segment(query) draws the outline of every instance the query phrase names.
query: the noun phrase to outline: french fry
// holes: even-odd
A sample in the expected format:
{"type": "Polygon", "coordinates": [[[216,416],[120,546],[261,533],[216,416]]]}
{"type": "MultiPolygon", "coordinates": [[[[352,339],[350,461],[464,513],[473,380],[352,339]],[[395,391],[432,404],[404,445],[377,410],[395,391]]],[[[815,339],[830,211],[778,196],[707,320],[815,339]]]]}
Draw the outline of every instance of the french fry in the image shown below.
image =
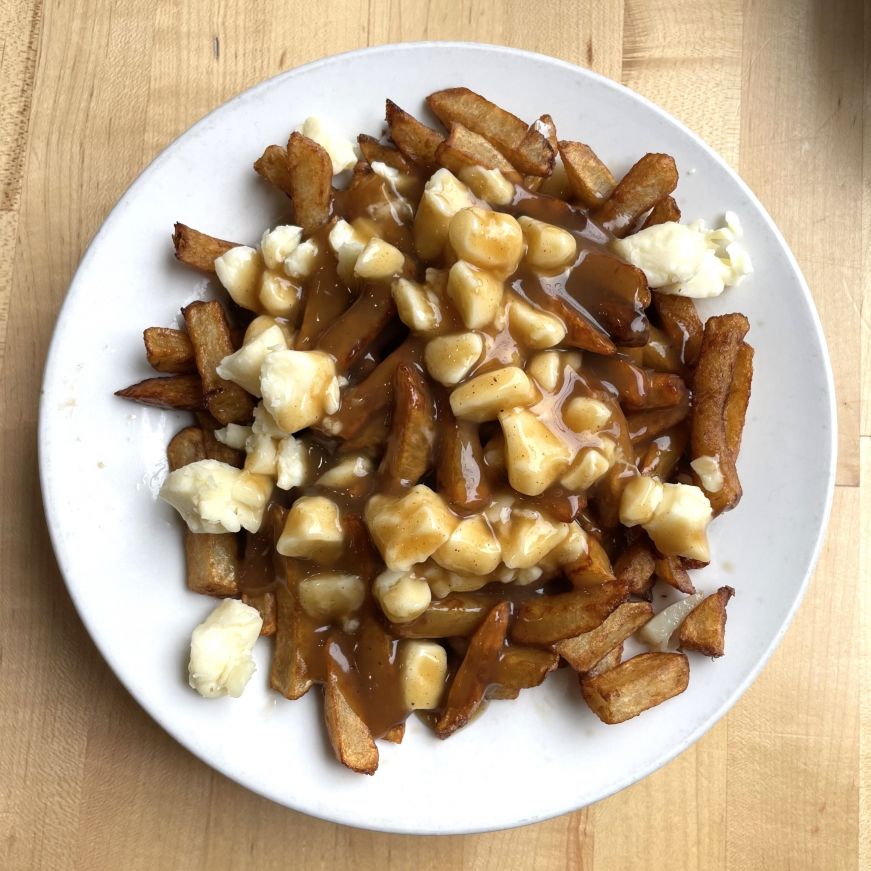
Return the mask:
{"type": "Polygon", "coordinates": [[[685,618],[678,631],[678,642],[681,649],[697,651],[707,656],[716,657],[722,656],[725,651],[725,627],[727,616],[726,610],[729,601],[735,593],[734,589],[724,585],[713,594],[707,597],[685,618]]]}
{"type": "Polygon", "coordinates": [[[602,381],[612,386],[622,407],[627,411],[668,408],[676,406],[687,400],[689,392],[681,376],[657,372],[637,365],[624,356],[585,358],[585,368],[602,381]]]}
{"type": "Polygon", "coordinates": [[[439,144],[436,153],[437,162],[457,175],[465,168],[471,166],[481,166],[487,169],[497,169],[509,180],[516,183],[521,182],[521,176],[506,158],[485,138],[458,123],[453,123],[450,128],[449,136],[439,144]]]}
{"type": "Polygon", "coordinates": [[[520,172],[531,175],[546,176],[552,171],[555,154],[548,140],[534,125],[530,127],[522,120],[467,88],[461,87],[434,92],[427,97],[428,106],[448,130],[454,124],[459,123],[489,140],[510,162],[520,172]]]}
{"type": "Polygon", "coordinates": [[[327,678],[324,688],[324,717],[328,736],[337,759],[348,768],[359,773],[373,774],[378,767],[379,755],[377,747],[369,729],[353,708],[348,698],[347,677],[341,667],[330,654],[327,660],[327,678]]]}
{"type": "Polygon", "coordinates": [[[586,207],[592,209],[600,207],[611,195],[616,185],[616,180],[608,168],[588,145],[582,143],[563,140],[559,142],[559,150],[569,183],[572,195],[586,207]]]}
{"type": "Polygon", "coordinates": [[[236,450],[218,441],[213,431],[221,426],[207,411],[196,411],[196,416],[202,432],[203,442],[206,458],[220,461],[239,468],[244,464],[245,455],[243,451],[236,450]]]}
{"type": "Polygon", "coordinates": [[[196,368],[192,346],[189,338],[184,331],[174,329],[157,327],[149,327],[143,333],[143,337],[148,363],[156,370],[163,373],[186,374],[196,372],[196,368]]]}
{"type": "Polygon", "coordinates": [[[384,740],[394,744],[401,744],[404,737],[406,726],[404,722],[391,727],[381,738],[384,740]]]}
{"type": "Polygon", "coordinates": [[[684,566],[680,557],[668,556],[656,560],[655,569],[656,578],[686,594],[692,594],[696,592],[695,588],[684,566]]]}
{"type": "Polygon", "coordinates": [[[654,309],[658,314],[662,328],[668,336],[673,345],[679,349],[685,366],[693,368],[697,362],[703,335],[704,327],[698,314],[693,299],[681,296],[654,292],[652,301],[654,309]]]}
{"type": "Polygon", "coordinates": [[[509,645],[502,653],[493,676],[493,683],[486,693],[486,699],[515,699],[519,694],[520,690],[537,686],[543,682],[548,673],[556,669],[559,663],[559,657],[554,653],[539,648],[514,645],[509,645]]]}
{"type": "MultiPolygon", "coordinates": [[[[726,408],[733,382],[738,356],[744,338],[749,328],[748,320],[742,313],[710,317],[705,326],[703,341],[694,377],[694,403],[690,441],[690,452],[693,460],[704,455],[717,458],[723,478],[722,488],[715,492],[705,491],[716,514],[729,510],[741,499],[742,491],[735,464],[736,457],[731,451],[726,435],[726,408]]],[[[749,380],[744,385],[749,390],[749,380]]]]}
{"type": "MultiPolygon", "coordinates": [[[[239,563],[239,543],[236,535],[229,533],[194,533],[184,526],[184,545],[186,561],[186,584],[191,591],[209,596],[226,597],[238,595],[239,563]]],[[[167,455],[170,472],[184,466],[207,458],[204,442],[204,435],[201,429],[191,426],[182,430],[173,437],[167,448],[167,455]]]]}
{"type": "Polygon", "coordinates": [[[589,672],[610,652],[633,634],[653,616],[653,609],[648,602],[626,602],[614,610],[601,625],[590,631],[558,642],[554,646],[554,651],[561,656],[577,673],[589,672]]]}
{"type": "Polygon", "coordinates": [[[587,676],[592,677],[603,673],[617,667],[621,663],[622,659],[624,645],[621,643],[608,653],[594,666],[585,673],[579,674],[579,683],[587,676]]]}
{"type": "Polygon", "coordinates": [[[743,341],[737,352],[732,380],[725,406],[724,413],[725,438],[728,449],[732,457],[737,460],[740,448],[748,404],[750,399],[753,370],[754,349],[743,341]]]}
{"type": "Polygon", "coordinates": [[[491,487],[484,471],[484,460],[478,425],[465,421],[456,421],[448,405],[440,411],[438,421],[437,476],[439,489],[450,505],[461,512],[480,511],[490,503],[492,495],[491,487]]]}
{"type": "Polygon", "coordinates": [[[499,600],[494,594],[475,592],[470,593],[453,593],[439,600],[433,600],[421,616],[410,622],[402,624],[391,624],[390,628],[391,634],[403,638],[434,639],[468,637],[475,632],[489,612],[499,600]]]}
{"type": "Polygon", "coordinates": [[[437,163],[436,152],[443,138],[440,134],[426,126],[388,99],[386,103],[386,120],[391,139],[405,158],[413,164],[425,168],[430,168],[437,163]]]}
{"type": "Polygon", "coordinates": [[[176,258],[181,262],[207,273],[215,273],[214,260],[232,248],[238,247],[239,243],[232,242],[213,237],[178,222],[174,224],[173,242],[176,258]]]}
{"type": "Polygon", "coordinates": [[[686,656],[679,653],[652,652],[638,655],[610,670],[594,676],[585,676],[581,681],[583,695],[588,705],[603,723],[616,724],[633,718],[643,712],[683,692],[687,687],[689,679],[689,664],[686,656]]]}
{"type": "MultiPolygon", "coordinates": [[[[537,128],[539,132],[545,136],[553,151],[554,155],[558,154],[558,141],[555,124],[552,118],[549,114],[543,114],[532,126],[537,128]]],[[[543,184],[546,179],[553,179],[554,175],[553,171],[547,176],[527,175],[523,177],[522,183],[524,187],[531,191],[537,191],[541,189],[543,184]]],[[[553,191],[548,191],[551,195],[555,195],[553,191]]],[[[556,163],[553,168],[556,169],[556,163]]]]}
{"type": "Polygon", "coordinates": [[[628,546],[617,559],[614,566],[614,572],[618,580],[627,584],[630,595],[649,598],[656,564],[655,558],[648,544],[643,541],[637,541],[628,546]]]}
{"type": "Polygon", "coordinates": [[[564,572],[574,586],[578,588],[594,586],[616,580],[608,555],[597,538],[591,535],[587,535],[587,551],[575,561],[564,567],[564,572]]]}
{"type": "Polygon", "coordinates": [[[396,307],[392,296],[389,282],[381,281],[366,282],[358,298],[322,332],[317,339],[316,348],[334,356],[337,370],[340,374],[346,372],[362,355],[375,338],[384,330],[395,315],[396,307]]]}
{"type": "Polygon", "coordinates": [[[417,368],[403,364],[396,369],[393,391],[394,405],[390,434],[380,470],[381,476],[389,488],[406,488],[416,485],[431,466],[433,445],[435,437],[435,411],[433,398],[426,379],[417,368]]]}
{"type": "Polygon", "coordinates": [[[295,220],[306,235],[310,235],[327,222],[330,216],[330,207],[332,195],[332,162],[325,149],[317,143],[299,133],[295,132],[290,135],[287,147],[288,178],[293,202],[295,220]]]}
{"type": "Polygon", "coordinates": [[[293,196],[292,180],[286,148],[276,145],[269,145],[261,156],[254,164],[254,171],[278,190],[289,197],[293,196]]]}
{"type": "MultiPolygon", "coordinates": [[[[301,608],[294,595],[285,583],[281,583],[275,588],[276,608],[276,628],[274,648],[269,679],[270,688],[277,691],[287,698],[293,700],[302,697],[310,688],[314,682],[304,658],[302,645],[304,629],[301,608]]],[[[293,568],[287,573],[292,574],[293,568]]]]}
{"type": "Polygon", "coordinates": [[[640,216],[673,191],[677,185],[678,175],[674,160],[670,155],[651,153],[644,156],[633,166],[616,187],[610,197],[591,216],[606,229],[618,238],[622,238],[631,233],[640,216]]]}
{"type": "Polygon", "coordinates": [[[371,136],[364,134],[360,134],[357,139],[358,145],[365,159],[370,166],[376,162],[382,163],[404,174],[412,173],[412,166],[398,149],[383,143],[371,136]]]}
{"type": "Polygon", "coordinates": [[[603,622],[606,617],[628,597],[628,589],[625,583],[613,581],[594,586],[585,587],[561,594],[537,596],[521,603],[518,608],[511,633],[512,640],[524,644],[549,644],[590,631],[603,622]]]}
{"type": "Polygon", "coordinates": [[[638,460],[637,467],[640,474],[659,478],[663,481],[669,481],[675,468],[682,457],[689,439],[689,432],[687,424],[682,424],[672,429],[666,431],[648,445],[642,456],[638,460]]]}
{"type": "Polygon", "coordinates": [[[172,409],[194,411],[204,408],[203,386],[199,375],[189,374],[187,375],[172,375],[164,377],[149,378],[123,389],[117,391],[114,395],[147,405],[172,409]]]}
{"type": "Polygon", "coordinates": [[[681,212],[674,198],[670,196],[667,196],[656,203],[642,225],[642,229],[652,226],[668,222],[679,222],[681,217],[681,212]]]}
{"type": "Polygon", "coordinates": [[[468,723],[482,702],[488,686],[493,682],[508,630],[510,607],[506,601],[493,607],[472,637],[466,654],[450,685],[444,709],[436,724],[435,730],[438,738],[446,738],[468,723]]]}
{"type": "Polygon", "coordinates": [[[196,301],[185,307],[182,311],[193,348],[198,371],[202,380],[203,392],[206,406],[215,419],[224,425],[231,422],[246,423],[252,419],[254,403],[253,398],[239,386],[218,376],[216,370],[222,359],[234,351],[228,322],[222,305],[216,301],[196,301]]]}
{"type": "Polygon", "coordinates": [[[303,314],[294,344],[294,350],[310,350],[314,348],[319,338],[350,306],[354,297],[354,291],[346,286],[338,277],[335,259],[327,257],[313,277],[306,293],[303,314]]]}
{"type": "Polygon", "coordinates": [[[689,394],[683,392],[678,403],[666,408],[659,408],[627,414],[626,418],[630,439],[633,445],[642,444],[656,438],[681,423],[687,418],[690,408],[689,394]]]}
{"type": "Polygon", "coordinates": [[[276,604],[276,596],[274,591],[269,590],[259,593],[243,593],[241,597],[243,603],[255,608],[260,614],[262,621],[260,636],[269,637],[275,635],[277,627],[276,604]]]}

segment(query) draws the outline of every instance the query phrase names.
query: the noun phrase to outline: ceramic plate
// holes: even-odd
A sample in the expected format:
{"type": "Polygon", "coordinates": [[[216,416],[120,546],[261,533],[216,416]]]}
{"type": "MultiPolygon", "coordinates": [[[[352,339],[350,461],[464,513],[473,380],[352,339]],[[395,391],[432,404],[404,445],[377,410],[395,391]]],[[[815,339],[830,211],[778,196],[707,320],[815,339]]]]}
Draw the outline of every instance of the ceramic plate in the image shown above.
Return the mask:
{"type": "Polygon", "coordinates": [[[579,808],[636,782],[688,747],[724,714],[756,676],[786,630],[818,554],[832,495],[835,429],[832,378],[820,324],[804,280],[779,231],[747,186],[695,135],[650,102],[611,81],[553,58],[497,47],[466,44],[432,43],[389,46],[332,57],[282,74],[247,91],[213,112],[173,143],[136,180],[104,223],[83,259],[59,317],[46,368],[39,437],[44,502],[57,557],[76,607],[99,648],[124,685],[159,723],[201,759],[240,783],[284,805],[323,818],[366,828],[415,833],[458,833],[521,825],[579,808]],[[175,326],[181,305],[214,292],[213,283],[175,262],[169,238],[176,219],[219,236],[253,243],[281,214],[281,202],[249,168],[266,144],[286,141],[289,130],[311,114],[328,115],[350,135],[381,132],[385,97],[418,114],[427,92],[461,83],[481,92],[527,120],[550,112],[562,137],[587,141],[619,177],[645,151],[672,153],[682,174],[676,196],[686,217],[718,220],[726,208],[741,215],[756,272],[738,288],[700,306],[703,316],[739,309],[749,315],[757,369],[740,464],[745,496],[738,509],[712,524],[713,563],[697,579],[705,592],[727,583],[738,591],[729,608],[728,654],[717,662],[694,656],[688,692],[621,726],[603,726],[579,699],[576,679],[566,668],[514,702],[494,702],[473,725],[442,743],[413,718],[402,746],[382,744],[380,769],[373,778],[351,774],[332,759],[321,723],[319,692],[291,704],[266,688],[271,641],[260,639],[256,651],[258,670],[241,699],[203,700],[187,686],[185,670],[190,631],[215,604],[185,590],[179,518],[156,495],[166,473],[165,446],[188,416],[138,407],[112,396],[115,389],[149,376],[140,341],[144,326],[175,326]]]}

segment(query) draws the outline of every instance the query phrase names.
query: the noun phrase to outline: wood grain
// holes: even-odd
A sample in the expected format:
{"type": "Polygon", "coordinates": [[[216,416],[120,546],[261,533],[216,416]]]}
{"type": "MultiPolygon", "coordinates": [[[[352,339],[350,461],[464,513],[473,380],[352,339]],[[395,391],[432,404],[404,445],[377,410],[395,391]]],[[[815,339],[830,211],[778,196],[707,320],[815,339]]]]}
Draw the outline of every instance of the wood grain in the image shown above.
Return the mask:
{"type": "Polygon", "coordinates": [[[720,0],[540,0],[534,4],[493,0],[333,0],[329,7],[309,0],[263,0],[259,3],[158,0],[0,0],[0,363],[3,367],[0,498],[7,511],[0,541],[0,869],[389,869],[637,869],[857,869],[871,865],[871,684],[871,594],[862,582],[871,556],[871,437],[871,406],[871,326],[866,304],[871,290],[871,14],[860,0],[720,0]],[[53,321],[81,252],[117,198],[154,154],[210,109],[266,76],[321,56],[365,45],[412,39],[463,39],[507,44],[545,52],[596,70],[648,95],[702,134],[746,178],[781,226],[805,272],[827,331],[838,389],[840,424],[839,482],[827,545],[806,601],[771,664],[729,715],[695,746],[645,781],[588,809],[525,829],[467,837],[411,838],[361,832],[303,817],[256,797],[208,769],[163,733],[123,690],[97,653],[71,606],[50,551],[39,496],[35,445],[36,397],[53,321]]]}

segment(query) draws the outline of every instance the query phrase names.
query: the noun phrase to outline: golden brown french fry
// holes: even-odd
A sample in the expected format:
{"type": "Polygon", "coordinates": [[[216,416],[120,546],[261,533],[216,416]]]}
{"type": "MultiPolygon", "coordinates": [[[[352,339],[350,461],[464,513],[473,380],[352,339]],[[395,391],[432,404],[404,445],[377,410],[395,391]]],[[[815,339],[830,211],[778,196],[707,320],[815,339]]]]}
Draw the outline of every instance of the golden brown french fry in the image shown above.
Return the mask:
{"type": "Polygon", "coordinates": [[[446,738],[468,723],[482,702],[488,686],[492,683],[500,659],[508,628],[510,613],[510,605],[503,601],[492,609],[471,638],[467,652],[450,685],[444,709],[436,724],[435,730],[438,737],[446,738]]]}
{"type": "Polygon", "coordinates": [[[331,655],[327,658],[327,680],[324,686],[324,718],[329,739],[337,759],[348,768],[359,773],[373,774],[378,767],[379,755],[377,747],[369,729],[350,703],[346,685],[347,677],[341,667],[331,655]]]}
{"type": "Polygon", "coordinates": [[[563,140],[559,142],[559,150],[573,196],[587,208],[594,209],[602,205],[611,195],[616,185],[616,180],[608,168],[587,144],[563,140]]]}
{"type": "Polygon", "coordinates": [[[677,185],[678,175],[674,160],[669,154],[648,153],[633,166],[616,187],[611,195],[593,214],[593,218],[607,230],[620,239],[631,233],[640,216],[673,191],[677,185]]]}
{"type": "Polygon", "coordinates": [[[637,365],[625,356],[599,357],[593,358],[592,355],[584,359],[585,368],[602,381],[612,386],[622,407],[627,411],[668,408],[680,405],[688,400],[688,390],[682,378],[678,375],[657,372],[637,365]]]}
{"type": "Polygon", "coordinates": [[[426,126],[388,99],[386,103],[386,119],[390,137],[400,152],[413,164],[426,168],[436,165],[436,151],[443,138],[440,134],[426,126]]]}
{"type": "Polygon", "coordinates": [[[522,120],[467,88],[461,87],[435,92],[427,97],[427,105],[449,130],[453,124],[458,123],[483,136],[499,149],[517,170],[528,175],[546,176],[552,171],[555,154],[545,135],[534,125],[530,127],[522,120]]]}
{"type": "Polygon", "coordinates": [[[653,616],[653,609],[648,602],[626,602],[614,610],[601,625],[590,631],[558,642],[554,646],[554,651],[562,657],[576,672],[589,672],[610,652],[633,634],[653,616]]]}
{"type": "Polygon", "coordinates": [[[581,681],[582,692],[587,703],[600,720],[607,724],[617,724],[635,717],[644,711],[680,694],[687,688],[689,677],[689,664],[686,656],[679,653],[652,652],[638,655],[610,670],[594,676],[585,676],[581,681]]]}
{"type": "Polygon", "coordinates": [[[664,432],[647,446],[638,457],[637,466],[639,473],[646,476],[657,477],[664,482],[670,480],[675,469],[683,454],[689,439],[689,431],[687,422],[664,432]]]}
{"type": "Polygon", "coordinates": [[[575,561],[564,567],[564,572],[574,586],[578,588],[598,585],[615,580],[615,575],[608,555],[598,540],[590,534],[587,538],[587,551],[575,561]]]}
{"type": "Polygon", "coordinates": [[[449,504],[462,513],[483,510],[491,501],[492,491],[484,471],[484,459],[478,426],[470,422],[456,420],[447,405],[440,411],[438,421],[437,474],[439,492],[443,494],[449,504]]]}
{"type": "Polygon", "coordinates": [[[269,680],[270,687],[292,701],[301,697],[312,687],[313,681],[302,652],[302,637],[304,629],[301,610],[294,596],[285,584],[281,583],[275,588],[276,604],[276,630],[274,648],[269,680]]]}
{"type": "Polygon", "coordinates": [[[164,377],[149,378],[123,389],[116,391],[115,395],[143,404],[157,407],[193,411],[204,408],[203,386],[199,375],[189,374],[187,375],[172,375],[164,377]]]}
{"type": "Polygon", "coordinates": [[[322,262],[311,280],[305,295],[303,315],[294,343],[294,350],[312,350],[321,334],[347,310],[354,297],[354,291],[338,278],[336,260],[328,256],[322,262]]]}
{"type": "Polygon", "coordinates": [[[746,414],[751,392],[753,368],[754,349],[743,341],[737,352],[732,380],[725,406],[724,414],[725,437],[727,446],[732,457],[736,460],[739,454],[746,414]]]}
{"type": "Polygon", "coordinates": [[[681,211],[673,197],[667,196],[655,205],[642,225],[642,229],[652,226],[668,222],[679,222],[681,217],[681,211]]]}
{"type": "Polygon", "coordinates": [[[381,738],[384,740],[396,744],[401,744],[404,737],[406,725],[404,722],[391,727],[381,738]]]}
{"type": "Polygon", "coordinates": [[[735,593],[734,589],[724,585],[713,594],[707,597],[685,618],[678,631],[678,641],[681,649],[697,651],[707,656],[716,657],[722,656],[725,651],[725,628],[728,602],[735,593]]]}
{"type": "Polygon", "coordinates": [[[439,600],[433,600],[421,616],[410,622],[402,624],[390,624],[390,631],[395,637],[433,639],[469,637],[475,632],[489,612],[499,600],[496,595],[489,593],[471,592],[473,593],[453,593],[439,600]]]}
{"type": "MultiPolygon", "coordinates": [[[[558,152],[558,140],[555,123],[549,114],[543,114],[532,126],[537,128],[540,133],[545,136],[555,156],[558,152]]],[[[547,176],[527,175],[523,177],[522,186],[531,191],[539,191],[546,179],[554,179],[553,171],[547,176]]],[[[547,190],[551,196],[559,196],[563,191],[555,190],[547,190]]]]}
{"type": "Polygon", "coordinates": [[[206,457],[202,430],[194,426],[189,426],[178,432],[170,441],[167,448],[168,465],[171,472],[186,465],[205,459],[206,457]]]}
{"type": "Polygon", "coordinates": [[[678,403],[670,407],[645,410],[627,414],[626,418],[630,439],[634,445],[642,444],[656,438],[681,423],[687,418],[690,408],[689,394],[684,394],[678,403]]]}
{"type": "Polygon", "coordinates": [[[258,593],[242,593],[241,600],[246,604],[256,609],[259,613],[263,622],[260,635],[266,637],[274,636],[277,626],[275,591],[270,590],[258,593]]]}
{"type": "Polygon", "coordinates": [[[658,314],[662,328],[668,336],[673,346],[680,350],[684,365],[690,368],[694,367],[698,359],[704,328],[695,306],[693,299],[681,296],[654,292],[652,301],[654,309],[658,314]]]}
{"type": "Polygon", "coordinates": [[[238,247],[239,243],[232,242],[213,237],[178,222],[174,225],[173,242],[176,258],[183,263],[208,273],[215,273],[214,260],[232,248],[238,247]]]}
{"type": "Polygon", "coordinates": [[[243,451],[236,450],[218,441],[214,434],[215,429],[220,428],[220,424],[207,411],[198,411],[194,413],[201,428],[206,458],[220,461],[239,468],[244,464],[245,455],[243,451]]]}
{"type": "Polygon", "coordinates": [[[592,677],[603,673],[617,667],[621,663],[624,646],[622,642],[607,654],[594,666],[585,673],[579,674],[579,681],[582,682],[584,677],[588,676],[592,677]]]}
{"type": "Polygon", "coordinates": [[[686,594],[692,594],[696,592],[693,584],[680,557],[668,556],[656,560],[655,571],[656,577],[665,583],[686,594]]]}
{"type": "Polygon", "coordinates": [[[450,135],[439,144],[436,153],[437,162],[457,175],[464,169],[470,166],[481,166],[487,169],[498,169],[506,179],[519,184],[522,177],[506,158],[485,138],[458,123],[453,123],[450,128],[450,135]]]}
{"type": "Polygon", "coordinates": [[[222,305],[216,301],[195,301],[182,310],[188,332],[194,351],[197,368],[200,374],[206,406],[215,419],[224,425],[231,422],[246,423],[252,419],[254,403],[253,398],[239,386],[218,376],[216,370],[222,359],[234,351],[229,325],[222,305]]]}
{"type": "Polygon", "coordinates": [[[143,331],[143,337],[147,359],[150,365],[159,372],[181,374],[196,372],[196,367],[191,342],[185,331],[168,328],[150,327],[143,331]]]}
{"type": "Polygon", "coordinates": [[[301,227],[306,235],[310,235],[329,220],[332,194],[332,162],[324,148],[317,143],[299,133],[295,132],[290,135],[287,147],[288,180],[293,201],[295,221],[301,227]]]}
{"type": "Polygon", "coordinates": [[[627,585],[618,581],[612,581],[595,586],[585,587],[561,594],[536,596],[521,603],[517,610],[511,633],[512,640],[524,644],[549,644],[590,631],[603,622],[606,617],[628,597],[627,585]]]}
{"type": "Polygon", "coordinates": [[[652,585],[656,562],[649,545],[643,541],[637,541],[626,548],[617,559],[614,566],[614,572],[618,580],[627,583],[630,595],[642,597],[649,597],[652,585]]]}
{"type": "Polygon", "coordinates": [[[390,434],[380,470],[381,477],[389,488],[407,488],[415,485],[431,466],[433,446],[435,435],[435,412],[434,401],[426,379],[416,367],[401,364],[396,370],[393,390],[394,406],[390,434]]]}
{"type": "Polygon", "coordinates": [[[538,648],[511,644],[504,649],[495,669],[493,677],[493,685],[487,693],[487,698],[494,699],[516,698],[520,690],[537,686],[543,682],[548,673],[556,669],[559,663],[559,656],[555,653],[538,648]]]}
{"type": "MultiPolygon", "coordinates": [[[[717,458],[723,479],[722,487],[716,492],[705,491],[716,515],[735,507],[741,497],[742,490],[735,463],[736,458],[730,449],[726,434],[725,414],[740,349],[749,327],[747,319],[743,314],[730,314],[709,318],[705,325],[703,341],[694,377],[694,399],[690,443],[691,459],[708,456],[717,458]]],[[[749,380],[744,384],[749,390],[749,380]]],[[[696,475],[698,485],[703,486],[696,475]]]]}
{"type": "Polygon", "coordinates": [[[287,196],[292,198],[292,183],[286,148],[276,145],[269,145],[261,156],[254,164],[254,169],[261,177],[287,196]]]}
{"type": "Polygon", "coordinates": [[[412,172],[412,166],[398,149],[382,142],[367,134],[360,134],[357,140],[360,150],[370,166],[375,162],[380,162],[404,174],[412,172]]]}

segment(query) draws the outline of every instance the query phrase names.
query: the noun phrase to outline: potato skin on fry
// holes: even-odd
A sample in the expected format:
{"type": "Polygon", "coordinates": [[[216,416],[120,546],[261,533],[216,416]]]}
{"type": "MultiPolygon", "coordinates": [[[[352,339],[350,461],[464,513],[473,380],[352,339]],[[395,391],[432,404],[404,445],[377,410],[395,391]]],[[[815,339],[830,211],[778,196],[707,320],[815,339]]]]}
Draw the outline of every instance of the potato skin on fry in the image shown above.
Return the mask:
{"type": "Polygon", "coordinates": [[[184,374],[196,372],[196,368],[192,346],[189,338],[184,331],[168,328],[150,327],[143,331],[143,338],[148,362],[155,370],[165,373],[184,374]]]}
{"type": "Polygon", "coordinates": [[[254,164],[254,169],[261,177],[287,196],[292,198],[292,183],[286,148],[276,145],[269,145],[263,154],[254,164]]]}
{"type": "Polygon", "coordinates": [[[350,704],[344,686],[345,676],[333,657],[329,656],[327,662],[327,680],[324,687],[324,718],[329,739],[337,759],[347,767],[356,772],[372,775],[378,769],[379,753],[371,732],[350,704]]]}
{"type": "Polygon", "coordinates": [[[588,705],[603,723],[616,724],[634,718],[644,711],[680,694],[687,688],[689,679],[689,666],[687,657],[680,653],[665,653],[653,652],[638,655],[612,669],[594,676],[587,676],[581,679],[582,693],[588,705]]]}
{"type": "Polygon", "coordinates": [[[616,180],[608,168],[587,144],[563,140],[559,142],[559,149],[573,195],[587,208],[596,208],[602,205],[611,195],[616,185],[616,180]]]}
{"type": "Polygon", "coordinates": [[[440,134],[420,122],[389,99],[386,102],[386,120],[392,141],[407,160],[416,165],[425,168],[430,168],[437,164],[436,153],[443,138],[440,134]]]}
{"type": "Polygon", "coordinates": [[[626,602],[613,611],[600,626],[588,632],[556,643],[553,649],[577,672],[588,672],[593,668],[609,653],[645,624],[653,615],[653,609],[648,602],[626,602]]]}
{"type": "Polygon", "coordinates": [[[673,197],[667,196],[655,205],[642,225],[642,229],[668,222],[676,222],[680,221],[681,215],[681,211],[673,197]]]}
{"type": "Polygon", "coordinates": [[[727,606],[729,601],[735,594],[735,589],[724,585],[713,594],[707,597],[685,618],[678,631],[678,641],[681,649],[697,651],[707,656],[716,657],[722,656],[725,651],[725,626],[727,618],[727,606]]]}
{"type": "Polygon", "coordinates": [[[213,237],[178,222],[174,225],[173,242],[176,258],[181,262],[207,273],[215,273],[214,263],[215,259],[240,244],[213,237]]]}
{"type": "Polygon", "coordinates": [[[199,375],[190,374],[186,375],[174,375],[163,377],[149,378],[123,389],[117,391],[114,395],[150,406],[181,410],[196,411],[205,408],[202,382],[199,375]]]}
{"type": "Polygon", "coordinates": [[[288,181],[292,195],[296,223],[301,226],[305,235],[310,235],[329,220],[332,195],[332,162],[326,150],[317,143],[299,133],[295,132],[290,135],[287,147],[288,181]]]}

